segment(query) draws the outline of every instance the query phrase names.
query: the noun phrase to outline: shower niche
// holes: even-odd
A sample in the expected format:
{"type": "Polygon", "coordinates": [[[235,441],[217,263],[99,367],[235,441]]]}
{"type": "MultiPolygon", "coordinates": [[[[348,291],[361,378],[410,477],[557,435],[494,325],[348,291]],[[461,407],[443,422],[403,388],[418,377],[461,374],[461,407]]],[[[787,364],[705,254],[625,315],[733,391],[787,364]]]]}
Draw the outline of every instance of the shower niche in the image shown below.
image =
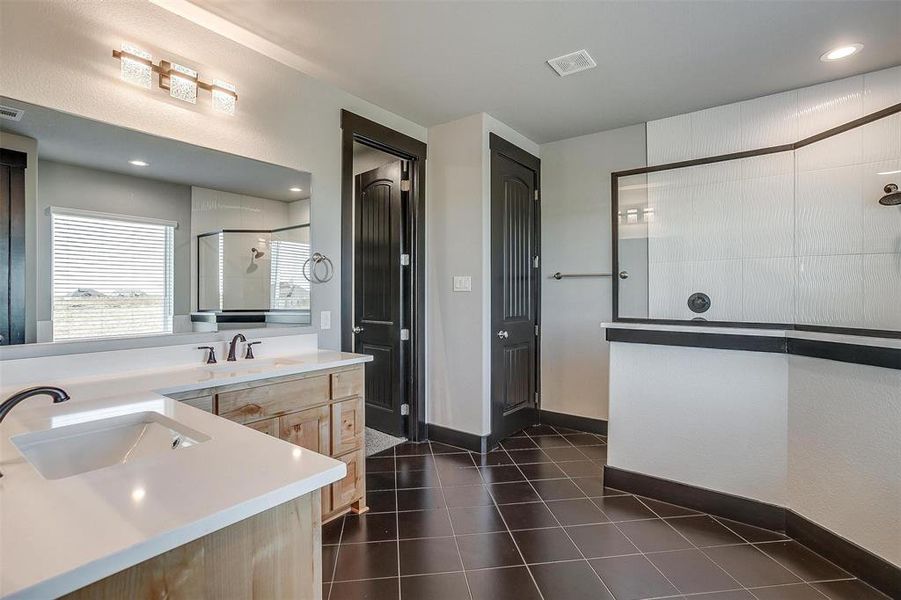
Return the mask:
{"type": "Polygon", "coordinates": [[[227,229],[199,234],[197,238],[197,284],[198,312],[191,316],[195,322],[228,323],[310,324],[311,283],[304,275],[310,256],[310,225],[306,224],[270,230],[227,229]]]}
{"type": "MultiPolygon", "coordinates": [[[[699,325],[731,325],[822,330],[840,329],[852,333],[897,335],[901,327],[901,198],[897,192],[901,177],[901,104],[879,106],[849,122],[844,115],[822,115],[833,106],[827,101],[809,108],[798,102],[794,112],[787,110],[776,117],[760,110],[759,122],[738,120],[738,129],[704,127],[707,110],[648,127],[648,156],[670,159],[661,164],[613,173],[614,289],[614,320],[699,325]],[[758,149],[726,144],[728,137],[750,139],[761,130],[779,130],[768,119],[786,129],[793,119],[804,122],[818,114],[818,129],[808,126],[809,137],[758,149]],[[691,155],[691,148],[728,147],[733,152],[713,156],[691,155]]],[[[885,96],[901,98],[900,74],[890,93],[885,96]]],[[[708,114],[723,120],[731,105],[708,114]]],[[[786,104],[795,97],[785,94],[786,104]]]]}

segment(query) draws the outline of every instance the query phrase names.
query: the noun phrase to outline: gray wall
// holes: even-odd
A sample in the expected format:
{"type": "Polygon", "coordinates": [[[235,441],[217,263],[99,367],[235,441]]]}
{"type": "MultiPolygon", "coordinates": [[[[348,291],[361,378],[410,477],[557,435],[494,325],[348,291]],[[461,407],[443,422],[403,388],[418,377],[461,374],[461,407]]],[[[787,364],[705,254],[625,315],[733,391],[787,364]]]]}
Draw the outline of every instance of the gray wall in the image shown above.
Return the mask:
{"type": "Polygon", "coordinates": [[[39,160],[37,210],[37,273],[38,322],[51,321],[51,228],[50,207],[63,207],[169,220],[179,222],[174,234],[174,315],[188,315],[190,304],[190,275],[191,187],[112,173],[43,160],[39,160]]]}
{"type": "Polygon", "coordinates": [[[596,278],[553,280],[546,277],[558,271],[568,273],[611,272],[610,173],[614,171],[643,166],[646,162],[645,124],[632,126],[541,145],[542,177],[542,381],[542,408],[551,411],[607,420],[608,412],[608,348],[600,323],[611,320],[612,278],[596,278]]]}

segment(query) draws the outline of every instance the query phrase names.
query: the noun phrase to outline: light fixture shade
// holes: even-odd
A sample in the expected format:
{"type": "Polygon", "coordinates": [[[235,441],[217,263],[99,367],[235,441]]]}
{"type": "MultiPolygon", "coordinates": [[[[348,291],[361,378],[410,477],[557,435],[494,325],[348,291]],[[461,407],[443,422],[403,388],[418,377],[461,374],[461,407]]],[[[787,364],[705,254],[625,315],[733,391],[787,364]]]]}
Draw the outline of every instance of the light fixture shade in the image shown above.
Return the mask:
{"type": "Polygon", "coordinates": [[[197,99],[197,71],[172,62],[169,74],[170,78],[169,83],[170,97],[194,104],[196,104],[197,99]]]}
{"type": "Polygon", "coordinates": [[[152,82],[152,55],[149,53],[127,43],[123,43],[121,49],[123,53],[120,58],[121,70],[121,76],[123,80],[132,84],[149,89],[152,82]],[[137,60],[133,56],[147,61],[137,60]]]}
{"type": "Polygon", "coordinates": [[[215,110],[228,114],[233,115],[235,112],[237,98],[236,93],[236,87],[232,84],[218,79],[214,79],[212,89],[212,105],[215,110]]]}

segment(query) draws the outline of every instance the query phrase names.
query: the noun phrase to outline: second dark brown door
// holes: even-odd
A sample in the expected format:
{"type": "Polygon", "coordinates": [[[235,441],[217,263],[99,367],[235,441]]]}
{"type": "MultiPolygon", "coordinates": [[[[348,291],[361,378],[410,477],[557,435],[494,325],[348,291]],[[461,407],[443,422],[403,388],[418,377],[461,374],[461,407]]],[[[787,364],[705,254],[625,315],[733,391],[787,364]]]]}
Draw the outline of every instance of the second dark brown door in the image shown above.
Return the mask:
{"type": "Polygon", "coordinates": [[[537,388],[539,291],[538,275],[539,237],[538,160],[499,138],[492,136],[491,159],[491,347],[492,442],[496,442],[525,427],[537,422],[538,410],[537,388]]]}
{"type": "Polygon", "coordinates": [[[401,410],[406,400],[402,330],[405,326],[402,320],[403,287],[401,257],[403,250],[404,220],[401,186],[401,160],[355,176],[354,348],[356,352],[374,356],[373,362],[365,365],[366,419],[367,426],[397,436],[404,436],[404,418],[401,410]]]}

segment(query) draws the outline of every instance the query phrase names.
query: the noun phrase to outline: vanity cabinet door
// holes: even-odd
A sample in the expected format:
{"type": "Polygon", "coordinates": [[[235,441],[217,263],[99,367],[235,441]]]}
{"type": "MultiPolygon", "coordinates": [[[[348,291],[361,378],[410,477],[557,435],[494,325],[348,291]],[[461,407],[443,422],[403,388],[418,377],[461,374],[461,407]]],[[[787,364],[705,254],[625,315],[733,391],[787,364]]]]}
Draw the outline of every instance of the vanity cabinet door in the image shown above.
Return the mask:
{"type": "Polygon", "coordinates": [[[364,403],[361,397],[353,399],[337,402],[332,405],[332,447],[331,452],[332,456],[342,455],[363,446],[365,423],[364,403]]]}
{"type": "Polygon", "coordinates": [[[331,398],[336,399],[347,398],[353,396],[362,396],[364,389],[364,371],[362,367],[358,367],[351,370],[337,372],[331,375],[331,398]]]}
{"type": "Polygon", "coordinates": [[[365,489],[365,450],[361,448],[356,451],[337,458],[347,464],[347,473],[344,478],[332,484],[332,504],[335,508],[347,506],[363,498],[365,489]]]}
{"type": "Polygon", "coordinates": [[[248,427],[275,437],[279,437],[279,425],[277,417],[253,422],[245,424],[248,427]]]}
{"type": "Polygon", "coordinates": [[[330,418],[328,405],[319,407],[290,414],[279,418],[280,438],[299,446],[327,456],[330,449],[330,418]]]}

